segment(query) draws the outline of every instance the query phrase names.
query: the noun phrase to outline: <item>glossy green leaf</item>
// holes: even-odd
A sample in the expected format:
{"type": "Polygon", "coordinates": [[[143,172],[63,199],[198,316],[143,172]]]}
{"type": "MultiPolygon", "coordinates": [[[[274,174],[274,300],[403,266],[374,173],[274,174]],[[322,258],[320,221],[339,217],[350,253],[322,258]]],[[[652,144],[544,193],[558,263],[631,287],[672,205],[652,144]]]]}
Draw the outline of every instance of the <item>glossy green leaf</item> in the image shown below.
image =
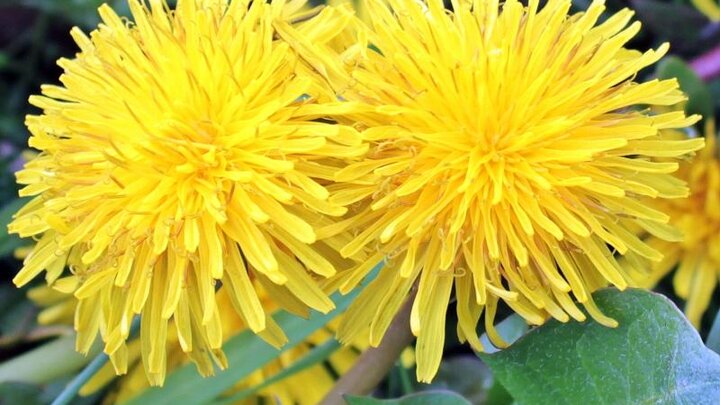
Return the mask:
{"type": "Polygon", "coordinates": [[[378,399],[370,397],[350,396],[348,395],[344,397],[348,405],[470,405],[471,403],[460,395],[450,391],[426,391],[428,392],[416,393],[395,399],[378,399]]]}
{"type": "Polygon", "coordinates": [[[480,354],[481,358],[489,365],[497,377],[520,404],[532,405],[595,404],[720,404],[720,356],[704,346],[699,335],[673,303],[663,296],[642,290],[628,290],[623,293],[611,288],[593,294],[601,311],[621,323],[618,328],[608,328],[589,320],[583,323],[571,322],[564,324],[554,320],[531,331],[509,348],[494,354],[480,354]]]}
{"type": "Polygon", "coordinates": [[[657,73],[658,78],[663,79],[677,78],[681,88],[688,96],[688,100],[685,109],[688,114],[700,114],[706,117],[712,117],[714,109],[714,102],[709,89],[705,83],[698,77],[689,65],[679,58],[675,57],[668,57],[659,62],[657,73]]]}

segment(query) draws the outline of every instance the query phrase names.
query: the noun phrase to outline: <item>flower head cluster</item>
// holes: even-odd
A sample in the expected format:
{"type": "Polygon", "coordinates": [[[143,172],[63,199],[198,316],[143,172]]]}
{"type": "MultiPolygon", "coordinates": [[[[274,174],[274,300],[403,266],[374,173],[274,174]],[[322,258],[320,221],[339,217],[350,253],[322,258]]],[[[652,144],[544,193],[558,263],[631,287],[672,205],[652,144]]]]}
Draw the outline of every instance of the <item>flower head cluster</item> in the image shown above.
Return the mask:
{"type": "MultiPolygon", "coordinates": [[[[664,253],[660,262],[649,263],[651,270],[650,276],[640,274],[638,278],[641,286],[652,287],[673,269],[677,267],[673,280],[674,288],[678,296],[686,300],[685,312],[688,318],[696,327],[700,326],[701,318],[708,306],[720,274],[720,163],[718,156],[715,128],[713,121],[708,121],[705,139],[705,146],[693,161],[683,162],[677,175],[689,184],[690,194],[687,198],[672,200],[656,200],[652,202],[654,208],[668,214],[671,218],[671,224],[678,230],[673,239],[657,233],[645,233],[645,243],[664,253]]],[[[641,257],[628,257],[635,268],[642,268],[644,262],[641,257]]],[[[677,131],[668,131],[668,138],[680,139],[687,136],[677,131]]]]}
{"type": "Polygon", "coordinates": [[[320,43],[334,26],[328,22],[331,10],[321,13],[304,11],[305,1],[272,2],[181,0],[172,11],[163,0],[129,1],[134,23],[121,19],[107,5],[99,8],[103,23],[88,37],[77,28],[71,32],[81,51],[73,58],[58,61],[64,71],[60,86],[48,85],[29,102],[43,110],[41,115],[27,117],[31,146],[41,152],[17,174],[24,196],[35,196],[15,217],[9,230],[38,241],[14,281],[22,286],[45,270],[47,281],[64,291],[73,291],[79,302],[75,316],[79,350],[87,351],[99,331],[118,372],[126,371],[128,354],[125,344],[134,315],[141,314],[142,353],[157,384],[163,381],[168,321],[172,317],[184,351],[218,351],[223,341],[222,314],[216,306],[215,292],[221,282],[249,328],[260,333],[271,323],[256,293],[255,280],[285,307],[303,314],[309,307],[326,313],[334,306],[314,278],[332,276],[343,261],[329,246],[333,240],[319,241],[313,225],[319,217],[343,216],[347,209],[328,200],[328,180],[345,159],[363,154],[366,149],[354,128],[316,119],[316,105],[336,98],[287,42],[280,40],[277,30],[289,27],[320,43]]]}
{"type": "MultiPolygon", "coordinates": [[[[649,206],[646,199],[682,198],[689,194],[685,184],[671,175],[678,168],[675,159],[702,147],[702,139],[666,140],[657,136],[661,130],[686,126],[698,120],[677,110],[655,115],[641,106],[673,105],[684,99],[675,80],[634,81],[638,71],[656,62],[667,50],[667,45],[642,53],[624,47],[639,30],[639,23],[628,24],[633,13],[626,9],[598,23],[605,6],[597,0],[583,13],[568,16],[571,1],[551,0],[541,9],[535,0],[526,7],[518,1],[452,1],[453,12],[446,11],[441,0],[420,1],[368,1],[371,22],[366,38],[379,51],[357,52],[344,81],[335,84],[342,98],[358,106],[348,117],[365,127],[364,136],[372,145],[366,159],[340,170],[334,179],[345,184],[337,190],[337,201],[351,194],[359,205],[346,225],[355,237],[339,251],[346,257],[369,248],[376,262],[383,258],[389,263],[350,308],[339,331],[342,339],[350,339],[369,328],[371,343],[378,344],[394,314],[416,281],[418,290],[411,317],[411,328],[417,336],[418,378],[428,382],[439,367],[444,338],[446,307],[455,288],[459,338],[482,350],[476,327],[482,314],[488,334],[497,345],[503,343],[493,328],[493,318],[501,300],[532,324],[542,324],[549,316],[562,321],[586,319],[577,302],[604,326],[616,324],[597,310],[589,294],[608,283],[624,289],[631,280],[629,270],[620,266],[614,254],[634,253],[657,262],[663,254],[629,231],[635,225],[661,236],[667,233],[669,216],[649,206]],[[654,162],[657,157],[669,158],[670,162],[654,162]]],[[[369,272],[368,264],[347,273],[341,290],[350,290],[369,272]]]]}
{"type": "MultiPolygon", "coordinates": [[[[284,404],[312,405],[318,403],[331,388],[336,375],[341,375],[350,368],[358,356],[359,347],[351,346],[340,348],[330,355],[324,364],[318,364],[268,386],[247,399],[244,403],[263,403],[274,400],[284,404]]],[[[128,344],[128,374],[118,379],[116,384],[105,394],[103,402],[108,404],[123,403],[147,389],[150,384],[157,384],[156,376],[147,373],[147,364],[141,361],[141,341],[133,341],[128,344]]],[[[334,330],[329,326],[317,331],[301,344],[284,352],[276,359],[246,378],[240,381],[226,394],[231,397],[234,392],[257,386],[267,379],[274,376],[293,364],[315,347],[323,344],[333,338],[334,330]]],[[[42,308],[38,320],[41,324],[57,326],[72,323],[73,313],[78,301],[72,295],[56,291],[46,286],[30,289],[29,297],[42,308]]],[[[230,337],[247,329],[247,325],[237,315],[227,289],[220,289],[216,296],[218,310],[221,314],[223,336],[230,337]]],[[[80,394],[84,396],[94,394],[106,388],[115,377],[113,367],[108,364],[90,379],[80,390],[80,394]]],[[[168,370],[174,370],[188,362],[188,356],[184,355],[177,334],[172,327],[168,335],[168,349],[167,364],[168,370]]],[[[213,375],[212,353],[191,352],[189,357],[196,365],[199,372],[203,375],[213,375]]],[[[272,310],[274,301],[269,295],[261,293],[260,298],[272,310]]]]}
{"type": "Polygon", "coordinates": [[[48,86],[30,101],[44,112],[26,120],[39,155],[17,174],[25,196],[35,196],[16,216],[9,230],[38,240],[14,281],[22,286],[45,270],[48,283],[79,298],[75,316],[79,350],[86,351],[99,332],[118,372],[127,371],[130,357],[126,342],[134,315],[141,315],[141,356],[151,383],[161,384],[167,368],[166,342],[173,338],[204,370],[213,366],[202,353],[208,353],[222,367],[225,311],[221,311],[216,297],[226,295],[246,326],[280,346],[285,338],[265,311],[279,306],[296,313],[334,308],[327,292],[353,290],[382,259],[386,265],[344,316],[339,334],[345,343],[369,333],[369,343],[378,344],[412,287],[418,288],[410,323],[417,337],[418,379],[429,382],[439,367],[444,338],[446,308],[454,289],[460,338],[481,351],[477,328],[481,316],[493,343],[503,345],[492,324],[501,301],[535,325],[551,318],[585,320],[586,312],[603,325],[615,325],[592,303],[591,292],[609,283],[623,289],[633,282],[633,269],[621,265],[616,254],[661,261],[662,252],[638,236],[637,227],[665,240],[674,238],[668,215],[650,206],[653,201],[687,197],[688,187],[672,175],[680,158],[702,147],[703,139],[669,139],[658,134],[697,121],[672,107],[659,114],[647,106],[673,106],[684,99],[675,80],[635,81],[638,72],[662,58],[668,45],[642,53],[625,47],[640,28],[626,9],[599,23],[604,5],[595,0],[585,12],[569,16],[570,0],[550,0],[541,8],[538,1],[452,0],[452,13],[438,0],[369,0],[363,4],[364,23],[341,6],[307,11],[304,0],[274,1],[180,0],[174,11],[162,0],[130,0],[134,23],[124,21],[106,7],[101,8],[103,24],[88,37],[74,29],[73,35],[82,51],[72,60],[62,59],[62,86],[48,86]]]}

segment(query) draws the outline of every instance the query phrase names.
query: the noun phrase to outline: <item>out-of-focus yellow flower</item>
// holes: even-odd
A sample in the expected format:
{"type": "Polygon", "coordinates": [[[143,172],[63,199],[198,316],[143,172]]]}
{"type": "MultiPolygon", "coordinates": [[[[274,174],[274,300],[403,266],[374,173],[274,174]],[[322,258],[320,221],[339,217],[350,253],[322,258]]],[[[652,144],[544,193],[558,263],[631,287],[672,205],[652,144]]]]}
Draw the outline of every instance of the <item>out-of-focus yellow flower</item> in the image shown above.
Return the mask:
{"type": "MultiPolygon", "coordinates": [[[[651,288],[672,270],[677,267],[673,280],[674,288],[678,296],[686,300],[685,312],[690,321],[699,328],[702,316],[707,308],[720,276],[720,163],[718,159],[717,138],[714,122],[708,119],[706,126],[705,146],[695,159],[682,164],[678,173],[680,178],[689,183],[690,195],[686,198],[671,200],[652,200],[653,208],[664,212],[670,216],[670,223],[681,231],[682,235],[674,240],[665,240],[662,235],[646,234],[646,243],[664,254],[663,260],[649,264],[651,269],[650,277],[639,275],[638,280],[642,287],[651,288]]],[[[641,257],[630,257],[632,267],[642,267],[641,257]]],[[[668,136],[677,139],[685,138],[685,135],[676,131],[669,132],[668,136]]]]}
{"type": "Polygon", "coordinates": [[[315,280],[333,275],[344,260],[329,247],[342,239],[318,241],[315,226],[328,217],[344,215],[346,208],[328,201],[328,184],[345,159],[363,154],[367,148],[354,128],[316,119],[318,102],[337,100],[315,69],[302,61],[293,47],[279,38],[278,25],[320,45],[332,39],[342,21],[331,16],[335,9],[305,10],[305,0],[262,2],[215,0],[180,0],[172,11],[163,0],[129,1],[133,23],[118,17],[107,5],[99,8],[103,23],[88,37],[76,28],[71,32],[81,51],[72,59],[60,59],[62,86],[47,85],[29,101],[44,112],[27,118],[31,146],[41,152],[17,174],[22,196],[35,196],[14,218],[9,231],[38,240],[13,282],[22,286],[45,270],[47,282],[79,298],[75,319],[78,350],[86,352],[99,332],[118,373],[127,371],[129,354],[125,344],[134,314],[141,314],[142,355],[152,384],[162,384],[166,372],[165,340],[175,332],[184,352],[209,350],[224,368],[222,315],[215,301],[216,282],[221,281],[246,325],[255,332],[268,331],[277,345],[286,339],[265,312],[252,283],[257,280],[274,302],[301,314],[311,308],[327,313],[334,305],[315,280]],[[167,330],[172,317],[176,331],[167,330]]]}
{"type": "MultiPolygon", "coordinates": [[[[241,402],[251,404],[273,402],[288,404],[312,405],[318,403],[333,386],[335,379],[334,375],[341,375],[347,371],[358,357],[359,346],[346,346],[337,350],[327,359],[326,363],[312,366],[294,375],[266,387],[241,402]]],[[[141,341],[135,340],[128,343],[129,363],[127,375],[116,377],[112,365],[106,365],[81,388],[80,395],[90,395],[104,388],[114,379],[119,379],[105,397],[104,403],[122,403],[139,394],[150,386],[146,376],[147,368],[141,360],[141,341]]],[[[259,385],[265,380],[279,373],[300,359],[315,347],[333,339],[334,333],[332,324],[310,336],[307,341],[282,353],[279,357],[237,384],[226,395],[231,396],[238,391],[259,385]]],[[[38,317],[38,322],[46,325],[71,324],[77,301],[72,295],[56,291],[46,286],[30,289],[29,296],[34,302],[43,308],[38,317]]],[[[223,288],[216,293],[217,310],[221,313],[223,336],[230,338],[247,328],[246,324],[237,316],[227,289],[223,288]]],[[[174,328],[170,328],[168,335],[168,346],[167,367],[170,371],[184,365],[187,361],[174,328]]],[[[213,374],[212,354],[193,351],[188,354],[201,374],[207,376],[213,374]]],[[[267,293],[261,293],[261,300],[272,309],[272,300],[267,293]]]]}
{"type": "Polygon", "coordinates": [[[340,291],[349,292],[383,258],[388,262],[377,278],[364,290],[345,315],[339,337],[348,341],[369,328],[371,344],[377,345],[415,282],[419,288],[411,316],[411,328],[417,339],[418,380],[429,381],[434,377],[442,356],[447,305],[455,287],[459,337],[482,351],[476,328],[482,313],[488,334],[496,345],[504,345],[492,325],[500,299],[532,324],[541,324],[549,317],[564,321],[586,319],[577,302],[604,326],[617,325],[597,309],[589,294],[604,285],[626,288],[631,280],[629,270],[620,266],[613,253],[633,253],[659,262],[663,255],[629,231],[631,223],[665,238],[675,237],[667,215],[650,207],[643,198],[684,198],[689,192],[684,183],[671,175],[678,168],[677,159],[702,147],[703,139],[667,140],[658,137],[659,130],[684,127],[698,121],[679,110],[655,114],[642,106],[673,105],[684,99],[675,80],[635,82],[637,72],[661,59],[669,45],[642,53],[623,47],[641,29],[638,21],[629,25],[633,12],[625,9],[597,24],[605,6],[597,0],[585,12],[569,16],[570,0],[550,0],[541,10],[537,0],[525,7],[518,1],[452,1],[453,12],[447,12],[441,0],[383,2],[367,1],[370,24],[365,34],[377,51],[356,49],[353,61],[343,58],[347,75],[334,82],[340,97],[348,102],[346,117],[367,128],[363,133],[372,146],[367,159],[338,171],[331,201],[357,205],[344,223],[356,236],[340,250],[346,257],[369,249],[372,259],[344,275],[340,291]],[[654,162],[657,157],[670,158],[669,162],[654,162]]]}
{"type": "Polygon", "coordinates": [[[327,3],[328,4],[335,7],[341,7],[347,5],[351,7],[357,17],[362,21],[366,23],[370,23],[370,17],[367,9],[365,0],[328,0],[327,3]]]}
{"type": "Polygon", "coordinates": [[[718,4],[717,0],[691,0],[693,4],[700,11],[713,21],[720,21],[720,4],[718,4]]]}

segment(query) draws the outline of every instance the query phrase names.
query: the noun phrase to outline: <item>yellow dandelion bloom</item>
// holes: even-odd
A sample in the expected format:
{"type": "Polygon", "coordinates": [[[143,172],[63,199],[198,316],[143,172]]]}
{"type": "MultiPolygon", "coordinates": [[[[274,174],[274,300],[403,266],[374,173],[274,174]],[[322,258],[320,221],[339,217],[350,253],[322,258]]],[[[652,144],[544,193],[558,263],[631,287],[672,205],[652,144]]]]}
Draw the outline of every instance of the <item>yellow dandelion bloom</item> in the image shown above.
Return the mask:
{"type": "Polygon", "coordinates": [[[653,260],[661,260],[662,254],[629,231],[629,222],[663,237],[671,232],[666,214],[650,207],[642,198],[680,198],[689,194],[685,184],[671,175],[679,165],[674,161],[657,163],[655,157],[678,158],[702,147],[703,139],[665,140],[658,137],[659,130],[684,127],[698,121],[678,110],[655,114],[643,106],[673,105],[684,99],[675,80],[635,82],[638,71],[658,61],[668,50],[667,44],[643,53],[623,47],[641,28],[627,9],[598,22],[605,6],[597,0],[585,12],[569,16],[570,0],[550,0],[541,10],[536,0],[526,7],[518,1],[452,1],[453,12],[446,11],[441,0],[367,2],[371,24],[367,29],[367,39],[378,51],[357,51],[351,64],[346,56],[342,70],[348,73],[335,84],[340,97],[357,108],[344,116],[367,128],[363,136],[373,144],[366,159],[340,170],[335,177],[339,183],[329,200],[365,206],[343,222],[356,236],[339,251],[346,256],[369,249],[372,259],[344,275],[343,293],[355,287],[383,257],[388,264],[346,312],[339,335],[347,341],[369,328],[371,343],[376,346],[416,280],[419,288],[409,323],[417,338],[417,379],[428,382],[436,374],[442,354],[446,311],[454,285],[460,338],[482,351],[476,328],[483,312],[485,328],[495,344],[504,345],[492,326],[500,299],[532,324],[540,324],[550,317],[563,321],[586,319],[577,302],[599,322],[610,327],[617,323],[600,313],[589,294],[607,283],[624,289],[632,279],[613,254],[633,252],[653,260]]]}
{"type": "MultiPolygon", "coordinates": [[[[336,375],[341,375],[349,369],[358,357],[359,347],[346,346],[340,348],[330,355],[325,364],[314,365],[294,375],[263,388],[254,395],[241,402],[249,404],[273,402],[289,404],[312,405],[318,403],[333,386],[336,375]]],[[[104,397],[103,404],[123,403],[139,394],[150,386],[146,376],[147,368],[141,360],[141,343],[136,340],[128,343],[129,365],[127,376],[116,377],[112,366],[106,365],[82,387],[80,394],[84,396],[93,394],[108,386],[115,378],[119,379],[104,397]]],[[[307,341],[282,353],[279,357],[237,384],[224,395],[231,396],[236,392],[256,386],[295,363],[315,347],[333,339],[334,332],[331,325],[310,335],[307,341]]],[[[46,286],[30,289],[29,296],[42,309],[38,317],[38,322],[45,325],[72,324],[72,315],[78,302],[72,295],[56,291],[46,286]]],[[[223,334],[227,339],[245,330],[247,326],[241,318],[237,316],[227,289],[223,288],[216,293],[217,308],[221,314],[223,334]]],[[[177,335],[171,327],[168,336],[168,354],[167,359],[168,369],[172,371],[187,362],[177,335]]],[[[190,352],[190,358],[196,365],[200,373],[207,376],[213,374],[212,353],[190,352]]],[[[273,299],[258,286],[261,299],[269,309],[273,307],[273,299]]]]}
{"type": "Polygon", "coordinates": [[[334,305],[317,284],[316,278],[331,276],[343,261],[325,242],[319,242],[313,224],[320,217],[344,215],[346,208],[328,201],[327,183],[344,159],[364,153],[367,148],[354,128],[315,119],[313,107],[324,100],[335,101],[335,96],[293,49],[277,35],[276,26],[290,26],[309,41],[325,42],[325,30],[334,30],[332,10],[305,10],[305,0],[262,2],[215,0],[179,0],[174,11],[162,0],[130,0],[133,22],[120,18],[106,5],[99,10],[103,23],[87,37],[77,28],[71,32],[81,51],[72,59],[60,59],[62,85],[43,85],[42,96],[31,96],[30,103],[42,109],[42,115],[27,117],[31,146],[41,152],[17,174],[22,196],[35,197],[17,213],[8,230],[37,241],[14,282],[21,287],[45,270],[47,282],[64,291],[73,291],[79,302],[75,315],[79,351],[86,352],[99,332],[119,374],[127,370],[128,354],[125,344],[134,314],[141,314],[142,354],[154,384],[162,384],[166,368],[165,347],[171,317],[184,352],[206,349],[214,352],[220,366],[225,366],[220,348],[223,340],[221,314],[215,301],[216,281],[226,287],[239,313],[252,331],[273,330],[275,343],[285,338],[272,324],[252,285],[256,279],[280,305],[302,314],[310,307],[327,313],[334,305]]]}
{"type": "Polygon", "coordinates": [[[720,21],[720,5],[717,0],[690,0],[696,8],[708,17],[711,21],[720,21]]]}
{"type": "Polygon", "coordinates": [[[366,2],[362,0],[328,0],[326,4],[336,7],[342,7],[347,5],[353,10],[355,15],[364,22],[368,23],[370,22],[369,17],[370,19],[366,6],[366,2]]]}
{"type": "MultiPolygon", "coordinates": [[[[665,240],[657,235],[647,234],[645,242],[665,255],[660,262],[650,263],[651,275],[637,278],[643,287],[652,287],[673,269],[677,267],[673,279],[674,289],[678,296],[686,300],[685,312],[688,318],[696,327],[700,326],[702,316],[708,306],[720,274],[720,163],[718,159],[717,140],[714,122],[708,121],[705,139],[706,145],[694,160],[681,164],[678,176],[689,184],[690,194],[687,198],[672,200],[656,200],[651,202],[652,207],[669,215],[671,224],[681,231],[682,236],[671,240],[665,240]]],[[[641,266],[640,257],[628,257],[637,268],[641,266]]],[[[670,133],[669,136],[675,139],[684,139],[686,135],[679,133],[670,133]]]]}

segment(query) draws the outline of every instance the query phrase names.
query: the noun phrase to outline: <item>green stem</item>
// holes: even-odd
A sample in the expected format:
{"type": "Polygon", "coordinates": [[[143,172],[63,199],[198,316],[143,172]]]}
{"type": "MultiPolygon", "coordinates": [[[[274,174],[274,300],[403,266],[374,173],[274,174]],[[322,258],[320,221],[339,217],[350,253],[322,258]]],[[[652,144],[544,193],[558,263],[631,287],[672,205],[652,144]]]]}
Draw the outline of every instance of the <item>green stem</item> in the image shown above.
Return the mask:
{"type": "Polygon", "coordinates": [[[82,386],[106,364],[109,358],[105,353],[101,353],[79,374],[70,382],[57,398],[53,401],[51,405],[67,405],[73,400],[82,386]]]}
{"type": "Polygon", "coordinates": [[[397,364],[399,372],[400,380],[403,396],[406,395],[411,394],[413,391],[412,383],[407,369],[403,365],[400,359],[397,364]]]}
{"type": "MultiPolygon", "coordinates": [[[[72,402],[83,385],[93,377],[107,362],[109,358],[105,353],[101,353],[92,360],[88,366],[84,369],[74,378],[70,382],[63,390],[60,394],[50,405],[66,405],[72,402]]],[[[135,335],[140,326],[140,317],[138,316],[133,321],[130,331],[130,335],[131,337],[135,335]]]]}

